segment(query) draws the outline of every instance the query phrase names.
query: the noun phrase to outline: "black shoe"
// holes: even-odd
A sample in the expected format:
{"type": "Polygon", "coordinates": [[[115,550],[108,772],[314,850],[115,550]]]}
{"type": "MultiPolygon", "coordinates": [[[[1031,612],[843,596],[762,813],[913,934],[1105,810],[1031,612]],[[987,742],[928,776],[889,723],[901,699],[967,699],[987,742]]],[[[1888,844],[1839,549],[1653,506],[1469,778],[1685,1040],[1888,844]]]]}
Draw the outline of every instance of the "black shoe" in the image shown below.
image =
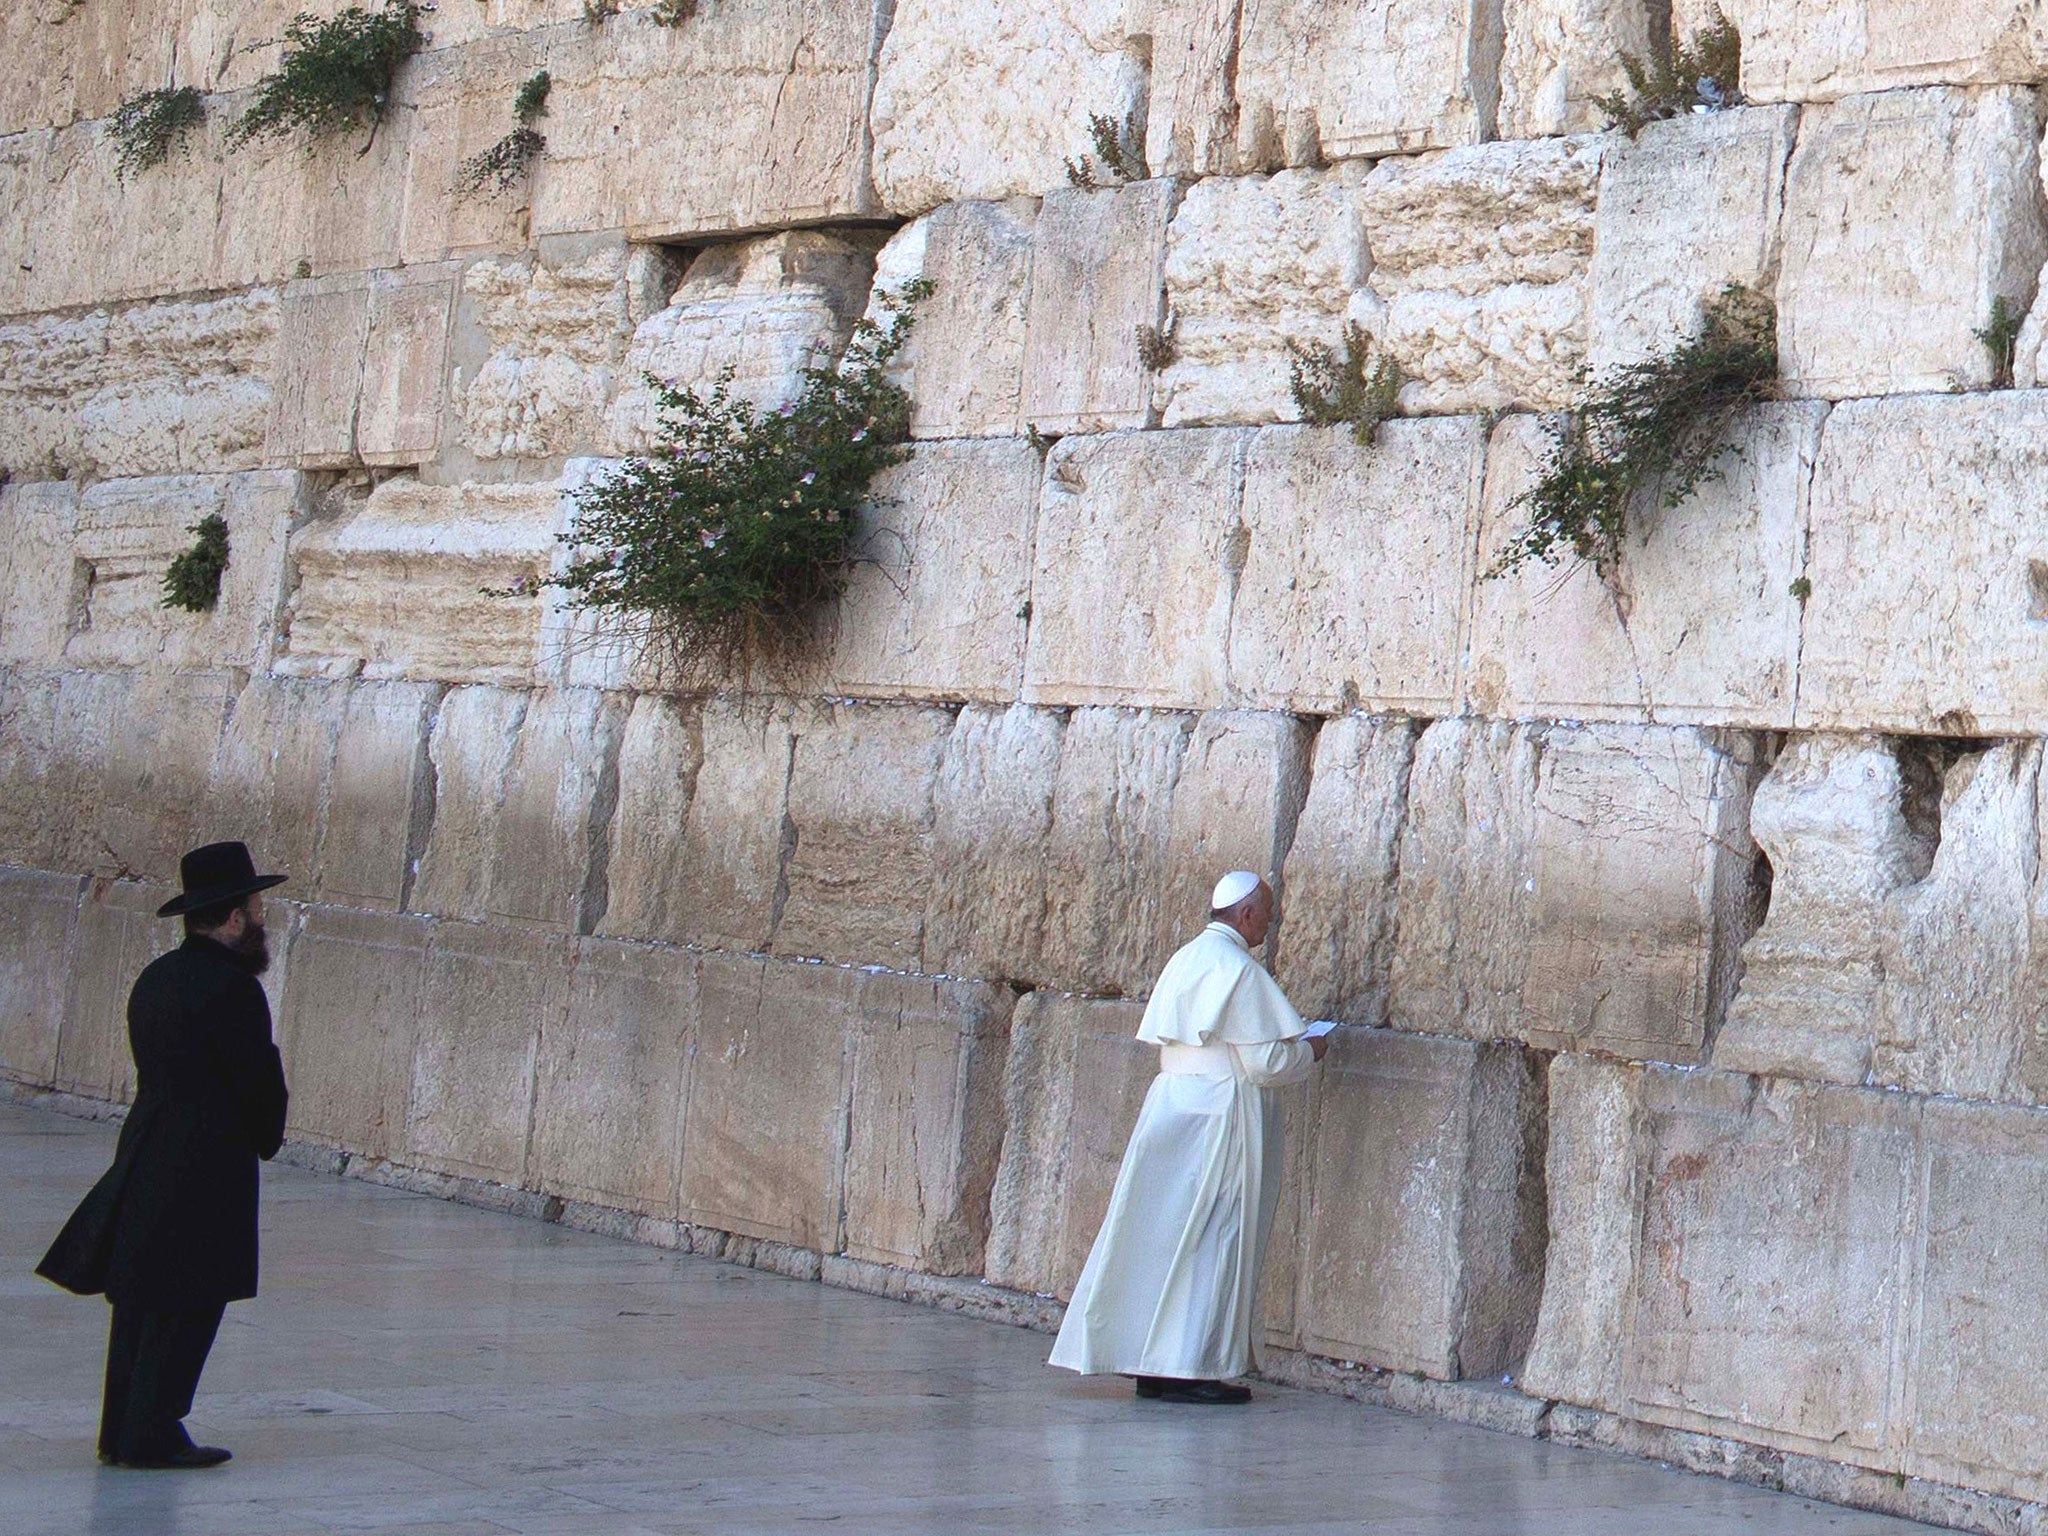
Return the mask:
{"type": "Polygon", "coordinates": [[[1150,1376],[1139,1375],[1134,1377],[1134,1386],[1135,1396],[1142,1399],[1155,1399],[1160,1397],[1169,1384],[1168,1379],[1150,1376]]]}
{"type": "Polygon", "coordinates": [[[231,1452],[223,1448],[197,1445],[188,1445],[174,1448],[157,1455],[144,1458],[116,1458],[113,1465],[136,1470],[165,1470],[206,1468],[220,1465],[231,1459],[231,1452]]]}
{"type": "Polygon", "coordinates": [[[1241,1405],[1250,1401],[1251,1393],[1249,1387],[1212,1380],[1166,1380],[1161,1382],[1157,1396],[1161,1401],[1205,1405],[1241,1405]]]}

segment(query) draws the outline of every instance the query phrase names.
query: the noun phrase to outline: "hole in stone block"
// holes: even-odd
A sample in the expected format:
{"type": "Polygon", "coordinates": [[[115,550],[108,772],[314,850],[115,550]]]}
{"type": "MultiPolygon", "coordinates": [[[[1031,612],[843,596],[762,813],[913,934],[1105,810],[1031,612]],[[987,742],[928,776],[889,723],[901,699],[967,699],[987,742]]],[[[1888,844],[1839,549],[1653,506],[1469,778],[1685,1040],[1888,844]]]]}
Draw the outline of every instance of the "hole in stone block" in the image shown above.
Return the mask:
{"type": "Polygon", "coordinates": [[[2035,622],[2048,622],[2048,561],[2029,559],[2027,565],[2028,620],[2035,622]]]}

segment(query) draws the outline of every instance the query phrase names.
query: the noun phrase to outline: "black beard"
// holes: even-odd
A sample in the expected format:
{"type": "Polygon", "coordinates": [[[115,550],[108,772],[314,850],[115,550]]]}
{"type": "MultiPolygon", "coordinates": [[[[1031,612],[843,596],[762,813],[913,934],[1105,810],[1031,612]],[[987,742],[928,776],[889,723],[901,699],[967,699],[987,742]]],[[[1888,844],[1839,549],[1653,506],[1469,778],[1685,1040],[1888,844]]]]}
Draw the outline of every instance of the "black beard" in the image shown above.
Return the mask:
{"type": "Polygon", "coordinates": [[[226,946],[252,975],[260,976],[266,973],[270,963],[270,955],[267,944],[267,930],[262,925],[249,925],[238,939],[226,946]]]}

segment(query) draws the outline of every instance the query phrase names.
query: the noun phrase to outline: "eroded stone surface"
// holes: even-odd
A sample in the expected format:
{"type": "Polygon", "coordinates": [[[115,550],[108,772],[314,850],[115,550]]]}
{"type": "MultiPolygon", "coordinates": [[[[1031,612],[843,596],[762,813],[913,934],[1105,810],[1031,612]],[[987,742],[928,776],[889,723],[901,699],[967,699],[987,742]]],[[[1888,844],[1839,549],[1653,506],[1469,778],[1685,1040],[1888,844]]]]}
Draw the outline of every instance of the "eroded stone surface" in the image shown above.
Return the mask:
{"type": "Polygon", "coordinates": [[[676,939],[692,930],[680,896],[691,871],[682,834],[703,760],[704,743],[700,710],[678,701],[648,694],[633,700],[619,740],[616,809],[610,822],[606,872],[606,904],[598,932],[625,938],[676,939]]]}
{"type": "Polygon", "coordinates": [[[57,661],[70,637],[74,611],[82,597],[71,551],[76,530],[80,492],[74,481],[19,482],[0,487],[0,661],[49,665],[57,661]]]}
{"type": "Polygon", "coordinates": [[[1639,0],[1507,0],[1503,8],[1504,34],[1499,81],[1498,129],[1500,138],[1512,140],[1598,130],[1606,127],[1606,117],[1597,104],[1600,97],[1629,89],[1621,58],[1625,54],[1649,61],[1655,41],[1649,5],[1639,0]]]}
{"type": "Polygon", "coordinates": [[[74,960],[65,987],[62,1025],[56,1041],[54,1086],[90,1098],[124,1103],[133,1101],[134,1067],[127,1036],[126,1003],[139,970],[177,943],[176,926],[155,917],[155,909],[177,892],[175,887],[140,881],[95,879],[88,881],[76,907],[74,960]]]}
{"type": "Polygon", "coordinates": [[[1910,0],[1863,0],[1859,3],[1802,4],[1799,0],[1728,0],[1724,8],[1743,38],[1742,87],[1755,100],[1828,101],[1853,93],[1932,84],[1975,85],[2036,82],[2048,57],[2048,23],[2032,0],[1990,0],[1964,8],[1929,7],[1910,0]]]}
{"type": "Polygon", "coordinates": [[[56,1081],[67,982],[74,962],[73,944],[83,884],[79,877],[15,869],[0,869],[0,1075],[35,1085],[56,1081]]]}
{"type": "Polygon", "coordinates": [[[426,683],[364,683],[350,688],[339,723],[327,783],[316,879],[323,897],[340,904],[390,910],[403,905],[431,812],[431,781],[427,751],[433,715],[442,691],[426,683]]]}

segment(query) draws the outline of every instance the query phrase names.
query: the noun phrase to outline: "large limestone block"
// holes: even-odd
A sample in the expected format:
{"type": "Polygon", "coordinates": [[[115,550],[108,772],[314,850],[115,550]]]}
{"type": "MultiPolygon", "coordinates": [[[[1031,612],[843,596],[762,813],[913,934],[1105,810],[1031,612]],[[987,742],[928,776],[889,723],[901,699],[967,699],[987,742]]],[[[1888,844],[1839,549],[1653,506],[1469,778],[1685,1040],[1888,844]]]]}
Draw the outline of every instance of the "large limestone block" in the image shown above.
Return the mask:
{"type": "Polygon", "coordinates": [[[79,8],[60,0],[43,0],[9,7],[0,16],[0,52],[16,65],[0,85],[0,133],[14,134],[24,130],[60,126],[72,120],[75,112],[77,80],[81,64],[79,42],[84,27],[67,24],[84,19],[79,8]]]}
{"type": "Polygon", "coordinates": [[[1066,186],[1066,165],[1091,153],[1090,116],[1103,116],[1119,124],[1144,112],[1147,40],[1134,35],[1123,0],[1057,0],[1051,5],[1024,7],[998,0],[905,0],[896,6],[879,57],[871,112],[875,183],[883,205],[897,214],[916,214],[955,200],[998,198],[1066,186]]]}
{"type": "Polygon", "coordinates": [[[1599,130],[1608,124],[1597,103],[1602,96],[1629,90],[1621,55],[1650,60],[1659,42],[1651,15],[1653,6],[1642,0],[1504,0],[1498,107],[1498,136],[1509,140],[1599,130]]]}
{"type": "MultiPolygon", "coordinates": [[[[277,1033],[291,1091],[289,1132],[296,1137],[375,1159],[397,1159],[406,1153],[405,1123],[417,1038],[422,1025],[421,1005],[431,923],[420,917],[317,906],[304,909],[292,932],[286,991],[277,1033]]],[[[447,1021],[436,1018],[426,1027],[441,1028],[447,1021]]]]}
{"type": "Polygon", "coordinates": [[[615,809],[609,825],[609,846],[605,858],[607,900],[597,932],[622,938],[673,939],[690,931],[692,921],[683,896],[692,874],[683,832],[703,761],[704,739],[701,708],[671,698],[647,693],[634,699],[619,736],[615,809]]]}
{"type": "Polygon", "coordinates": [[[1022,390],[1022,417],[1029,426],[1051,434],[1144,427],[1150,420],[1150,378],[1141,356],[1140,329],[1162,325],[1166,234],[1178,194],[1176,182],[1161,179],[1102,189],[1061,188],[1048,193],[1042,202],[1033,253],[1022,390]]]}
{"type": "Polygon", "coordinates": [[[867,112],[873,58],[889,11],[866,3],[817,6],[794,0],[742,0],[702,10],[682,27],[661,27],[648,9],[632,9],[597,27],[565,33],[546,61],[555,79],[546,124],[548,147],[534,186],[532,226],[540,234],[625,228],[635,239],[663,240],[869,217],[881,211],[869,186],[867,112]]]}
{"type": "Polygon", "coordinates": [[[1527,143],[1484,144],[1441,154],[1387,159],[1377,164],[1365,184],[1372,290],[1386,305],[1381,341],[1410,382],[1401,390],[1402,405],[1412,412],[1557,408],[1575,397],[1585,359],[1597,196],[1605,138],[1568,138],[1527,143]]]}
{"type": "Polygon", "coordinates": [[[411,909],[474,922],[485,919],[497,863],[497,813],[531,695],[523,691],[478,686],[450,689],[435,712],[428,749],[433,784],[432,821],[410,897],[411,909]]]}
{"type": "Polygon", "coordinates": [[[1446,5],[1425,0],[1348,0],[1334,7],[1311,0],[1287,0],[1244,8],[1235,73],[1238,160],[1247,168],[1268,169],[1464,145],[1492,136],[1502,49],[1499,6],[1471,0],[1446,5]]]}
{"type": "Polygon", "coordinates": [[[1340,1033],[1320,1074],[1301,1239],[1297,1308],[1303,1346],[1317,1354],[1444,1379],[1491,1375],[1517,1366],[1533,1329],[1542,1285],[1544,1088],[1540,1057],[1518,1047],[1423,1039],[1377,1030],[1340,1033]]]}
{"type": "Polygon", "coordinates": [[[787,810],[793,844],[782,875],[785,894],[773,940],[777,952],[918,969],[923,947],[923,916],[932,883],[934,804],[940,761],[953,728],[954,712],[937,708],[835,704],[823,706],[799,728],[789,780],[787,810]]]}
{"type": "Polygon", "coordinates": [[[1995,359],[1974,333],[1988,325],[1996,298],[2025,309],[2048,248],[2048,220],[2038,187],[2041,116],[2031,91],[2013,87],[1973,91],[1941,88],[1857,96],[1805,112],[1786,182],[1783,264],[1777,292],[1781,366],[1793,389],[1825,398],[1984,388],[1994,380],[1995,359]]]}
{"type": "Polygon", "coordinates": [[[1802,736],[1788,744],[1758,788],[1751,809],[1750,830],[1772,864],[1769,910],[1764,924],[1742,949],[1742,978],[1713,1051],[1717,1068],[1856,1084],[1864,1081],[1870,1066],[1884,976],[1879,953],[1889,919],[1884,904],[1893,893],[1926,877],[1937,839],[1932,772],[1919,754],[1868,737],[1802,736]]]}
{"type": "Polygon", "coordinates": [[[1190,187],[1169,225],[1165,274],[1169,331],[1175,358],[1153,386],[1166,427],[1300,420],[1290,389],[1291,349],[1320,346],[1342,351],[1346,326],[1368,320],[1372,302],[1365,286],[1371,263],[1361,205],[1365,167],[1354,164],[1323,171],[1290,169],[1269,177],[1209,178],[1190,187]]]}
{"type": "Polygon", "coordinates": [[[134,1063],[128,1040],[126,1007],[136,977],[144,966],[180,942],[176,924],[155,917],[156,909],[177,892],[175,887],[140,881],[95,879],[88,881],[77,908],[73,954],[56,1053],[54,1087],[92,1099],[129,1103],[135,1087],[134,1063]]]}
{"type": "Polygon", "coordinates": [[[126,878],[173,879],[183,851],[215,838],[205,819],[212,765],[227,718],[242,683],[238,673],[192,673],[169,675],[99,674],[88,686],[97,697],[84,713],[90,729],[104,726],[103,733],[73,741],[86,764],[87,797],[80,806],[78,828],[93,850],[85,867],[126,878]]]}
{"type": "Polygon", "coordinates": [[[1853,93],[1935,84],[1972,85],[2037,82],[2048,59],[2048,23],[2035,0],[1986,0],[1963,7],[1929,6],[1916,0],[1828,0],[1820,5],[1793,0],[1726,0],[1725,10],[1742,35],[1742,89],[1751,99],[1762,101],[1829,101],[1853,93]]]}
{"type": "Polygon", "coordinates": [[[1786,172],[1799,124],[1799,109],[1781,105],[1690,115],[1648,125],[1631,140],[1616,141],[1604,157],[1596,222],[1588,364],[1596,376],[1668,351],[1700,327],[1702,304],[1732,283],[1769,293],[1776,281],[1786,172]]]}
{"type": "Polygon", "coordinates": [[[83,586],[64,660],[90,668],[151,665],[261,668],[268,660],[282,602],[286,539],[301,506],[301,477],[288,471],[262,471],[228,477],[192,476],[100,481],[80,497],[72,544],[73,580],[83,586]],[[208,516],[220,516],[228,527],[229,558],[214,609],[197,614],[165,605],[164,579],[171,562],[194,542],[196,527],[208,516]]]}
{"type": "Polygon", "coordinates": [[[649,377],[705,395],[729,373],[731,395],[762,410],[777,410],[799,396],[805,369],[831,367],[844,349],[868,296],[874,268],[874,241],[815,231],[790,231],[754,240],[712,246],[696,257],[666,305],[637,323],[620,372],[620,387],[607,415],[603,442],[607,453],[645,453],[655,438],[659,401],[649,377]]]}
{"type": "Polygon", "coordinates": [[[1025,440],[1010,438],[922,444],[908,461],[878,476],[862,516],[854,569],[835,609],[835,628],[827,671],[830,692],[865,697],[1001,702],[1016,698],[1021,687],[1032,589],[1033,546],[1042,466],[1040,455],[1025,440]]]}
{"type": "Polygon", "coordinates": [[[1157,1051],[1134,1040],[1143,1010],[1136,1003],[1094,1000],[1040,991],[1020,1000],[1013,1020],[1004,1080],[1005,1132],[992,1198],[986,1274],[993,1283],[1040,1294],[1071,1295],[1105,1213],[1131,1129],[1158,1067],[1157,1051]]]}
{"type": "Polygon", "coordinates": [[[362,379],[374,273],[352,272],[294,281],[285,288],[278,324],[278,370],[273,390],[265,448],[268,462],[311,468],[343,467],[354,461],[356,414],[362,379]]]}
{"type": "Polygon", "coordinates": [[[70,638],[74,612],[83,595],[77,588],[78,573],[72,559],[72,544],[76,531],[80,493],[75,481],[22,481],[0,486],[0,663],[56,664],[70,638]]]}
{"type": "Polygon", "coordinates": [[[1394,904],[1400,835],[1419,726],[1409,719],[1345,715],[1324,722],[1317,734],[1307,794],[1285,862],[1275,975],[1304,1017],[1384,1026],[1388,1017],[1388,988],[1395,930],[1394,904]]]}
{"type": "Polygon", "coordinates": [[[854,969],[715,954],[704,957],[699,974],[700,1011],[689,1079],[680,1194],[682,1220],[828,1254],[840,1250],[851,1069],[846,1036],[870,977],[854,969]]]}
{"type": "Polygon", "coordinates": [[[9,470],[16,480],[76,473],[106,477],[251,469],[261,464],[276,353],[279,299],[276,289],[263,288],[201,301],[176,300],[76,314],[41,315],[0,324],[0,352],[9,362],[0,377],[0,436],[9,470]]]}
{"type": "Polygon", "coordinates": [[[337,731],[324,801],[325,809],[318,847],[317,888],[322,898],[345,905],[391,910],[401,906],[410,887],[433,808],[428,742],[441,690],[431,685],[395,682],[359,684],[350,688],[337,731]]]}
{"type": "Polygon", "coordinates": [[[34,1086],[51,1086],[56,1079],[67,986],[74,964],[73,946],[84,885],[79,876],[0,868],[0,1075],[34,1086]]]}
{"type": "Polygon", "coordinates": [[[1420,738],[1411,775],[1399,862],[1398,921],[1391,985],[1393,1023],[1405,1029],[1685,1062],[1697,1060],[1725,1013],[1738,950],[1751,929],[1755,852],[1746,828],[1758,767],[1747,739],[1682,728],[1522,725],[1458,718],[1433,724],[1420,738]]]}
{"type": "MultiPolygon", "coordinates": [[[[666,928],[652,936],[716,948],[755,951],[766,950],[788,894],[783,882],[793,826],[786,810],[797,738],[789,710],[764,703],[719,701],[707,704],[700,719],[700,762],[686,803],[664,802],[679,812],[679,846],[673,853],[675,873],[665,899],[666,928]]],[[[641,794],[660,795],[621,762],[621,805],[631,806],[641,794]]]]}
{"type": "Polygon", "coordinates": [[[1460,626],[1486,459],[1486,438],[1477,422],[1464,420],[1387,422],[1372,446],[1360,446],[1345,428],[1273,428],[1254,433],[1244,460],[1242,505],[1236,528],[1243,540],[1227,553],[1225,570],[1237,565],[1229,618],[1228,675],[1233,700],[1250,705],[1320,712],[1360,707],[1427,714],[1448,712],[1455,695],[1460,626]],[[1345,535],[1331,538],[1330,509],[1343,508],[1345,535]]]}
{"type": "Polygon", "coordinates": [[[1555,458],[1557,424],[1522,415],[1497,425],[1489,450],[1464,682],[1467,704],[1485,714],[1790,726],[1799,695],[1803,605],[1792,588],[1806,569],[1811,487],[1828,408],[1815,402],[1761,406],[1743,416],[1710,477],[1681,505],[1667,508],[1653,485],[1640,498],[1612,581],[1583,561],[1560,568],[1534,562],[1493,577],[1494,562],[1525,527],[1530,513],[1520,500],[1555,458]]]}
{"type": "Polygon", "coordinates": [[[1148,165],[1155,174],[1196,177],[1235,167],[1234,138],[1237,118],[1236,81],[1243,7],[1240,0],[1145,0],[1131,9],[1133,29],[1143,28],[1150,45],[1143,147],[1148,165]]]}
{"type": "Polygon", "coordinates": [[[849,1137],[846,1151],[844,1252],[855,1258],[945,1275],[980,1275],[984,1270],[991,1193],[1003,1136],[1003,1085],[1013,992],[977,983],[873,973],[866,978],[850,1037],[849,1137]]]}
{"type": "MultiPolygon", "coordinates": [[[[403,196],[398,242],[404,262],[430,262],[461,253],[518,249],[528,243],[533,200],[545,154],[512,187],[479,196],[453,195],[465,162],[495,147],[516,123],[511,104],[521,83],[550,62],[563,33],[547,27],[460,42],[466,17],[453,6],[436,12],[431,28],[436,46],[409,61],[402,88],[412,110],[400,174],[403,196]]],[[[553,20],[565,21],[581,15],[563,4],[553,20]]],[[[480,21],[485,7],[466,8],[480,21]]]]}
{"type": "Polygon", "coordinates": [[[362,373],[355,412],[354,450],[363,463],[385,467],[417,464],[432,460],[439,446],[447,392],[449,335],[460,264],[443,262],[380,273],[369,294],[362,373]]]}
{"type": "MultiPolygon", "coordinates": [[[[875,273],[876,294],[895,294],[920,277],[933,285],[933,293],[917,307],[911,332],[889,373],[912,397],[911,432],[917,438],[1005,436],[1018,432],[1037,206],[1033,199],[950,203],[902,227],[877,254],[875,273]]],[[[868,310],[868,318],[885,325],[891,316],[879,303],[868,310]]]]}
{"type": "Polygon", "coordinates": [[[525,1177],[532,1130],[538,1042],[563,1025],[568,995],[568,942],[515,929],[440,922],[433,928],[421,985],[420,1023],[414,1053],[405,1128],[407,1159],[433,1171],[516,1185],[525,1177]]]}
{"type": "Polygon", "coordinates": [[[51,870],[81,870],[96,867],[100,763],[128,682],[124,676],[0,670],[0,857],[11,863],[51,870]]]}
{"type": "Polygon", "coordinates": [[[549,1193],[658,1216],[674,1216],[685,1126],[683,1114],[696,1007],[696,959],[684,951],[583,939],[573,950],[566,1011],[559,1026],[541,1032],[528,1182],[549,1193]]]}
{"type": "Polygon", "coordinates": [[[236,694],[212,762],[204,816],[209,826],[235,828],[235,835],[248,843],[260,867],[294,876],[291,896],[314,900],[319,838],[327,823],[327,787],[350,694],[348,685],[256,675],[236,694]]]}
{"type": "Polygon", "coordinates": [[[1899,729],[1960,734],[2037,731],[2048,718],[2048,549],[2040,539],[2037,495],[2048,394],[2006,392],[1962,397],[1859,401],[1837,407],[1827,421],[1811,497],[1810,584],[1800,665],[1798,724],[1806,729],[1899,729]]]}
{"type": "Polygon", "coordinates": [[[1227,428],[1166,433],[1125,433],[1063,441],[1049,455],[1040,500],[1023,697],[1040,704],[1110,704],[1194,708],[1225,702],[1233,579],[1243,570],[1248,538],[1238,516],[1250,433],[1227,428]]]}
{"type": "Polygon", "coordinates": [[[1019,704],[1006,709],[972,705],[960,710],[942,757],[935,791],[932,841],[934,877],[925,916],[923,963],[932,972],[992,978],[1030,977],[1042,973],[1048,847],[1065,725],[1064,715],[1019,704]]]}
{"type": "Polygon", "coordinates": [[[530,680],[538,659],[540,600],[536,595],[555,558],[558,500],[552,484],[431,486],[407,478],[381,483],[356,510],[306,526],[291,542],[298,584],[288,605],[280,669],[303,674],[515,683],[530,680]]]}

